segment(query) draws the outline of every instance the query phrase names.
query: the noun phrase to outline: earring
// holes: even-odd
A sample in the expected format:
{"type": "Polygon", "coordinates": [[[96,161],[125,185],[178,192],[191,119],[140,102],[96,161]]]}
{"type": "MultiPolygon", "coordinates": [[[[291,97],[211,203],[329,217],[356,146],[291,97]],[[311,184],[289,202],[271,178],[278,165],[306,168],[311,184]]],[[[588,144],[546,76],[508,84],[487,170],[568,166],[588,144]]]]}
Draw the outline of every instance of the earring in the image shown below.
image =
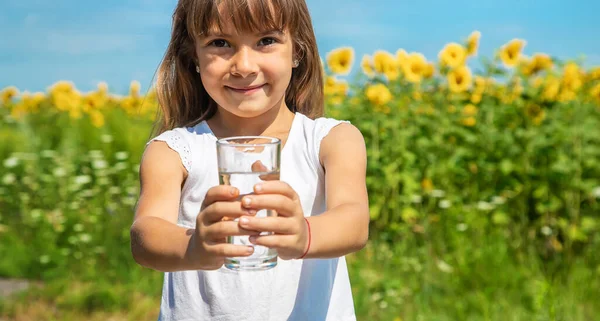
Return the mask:
{"type": "Polygon", "coordinates": [[[199,73],[200,73],[200,69],[199,66],[196,66],[196,72],[199,73]]]}
{"type": "Polygon", "coordinates": [[[299,66],[299,61],[296,59],[294,59],[293,62],[293,67],[295,68],[299,66]]]}

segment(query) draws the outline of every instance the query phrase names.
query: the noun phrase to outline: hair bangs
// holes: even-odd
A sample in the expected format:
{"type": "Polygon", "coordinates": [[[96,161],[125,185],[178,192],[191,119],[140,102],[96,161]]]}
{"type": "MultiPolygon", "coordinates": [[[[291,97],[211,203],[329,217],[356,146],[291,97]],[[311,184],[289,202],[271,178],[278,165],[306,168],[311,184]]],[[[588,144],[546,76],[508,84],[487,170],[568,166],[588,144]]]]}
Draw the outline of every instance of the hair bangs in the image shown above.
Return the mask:
{"type": "Polygon", "coordinates": [[[284,31],[285,29],[294,30],[296,26],[296,22],[292,13],[293,7],[288,4],[289,0],[201,0],[192,2],[193,7],[188,16],[188,29],[194,37],[218,33],[226,33],[226,28],[233,28],[235,33],[249,32],[253,33],[274,30],[284,31]]]}

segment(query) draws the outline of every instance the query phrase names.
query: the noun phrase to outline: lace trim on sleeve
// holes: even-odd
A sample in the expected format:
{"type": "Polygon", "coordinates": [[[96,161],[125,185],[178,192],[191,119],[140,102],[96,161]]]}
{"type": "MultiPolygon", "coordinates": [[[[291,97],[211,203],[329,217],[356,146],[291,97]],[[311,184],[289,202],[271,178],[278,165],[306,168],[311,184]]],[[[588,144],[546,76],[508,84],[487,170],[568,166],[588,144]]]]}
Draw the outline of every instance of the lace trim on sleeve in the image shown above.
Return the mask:
{"type": "Polygon", "coordinates": [[[192,163],[191,162],[191,153],[188,142],[178,133],[175,131],[171,130],[166,132],[165,132],[154,138],[151,141],[157,140],[166,142],[170,148],[178,153],[184,166],[189,173],[191,170],[192,163]]]}

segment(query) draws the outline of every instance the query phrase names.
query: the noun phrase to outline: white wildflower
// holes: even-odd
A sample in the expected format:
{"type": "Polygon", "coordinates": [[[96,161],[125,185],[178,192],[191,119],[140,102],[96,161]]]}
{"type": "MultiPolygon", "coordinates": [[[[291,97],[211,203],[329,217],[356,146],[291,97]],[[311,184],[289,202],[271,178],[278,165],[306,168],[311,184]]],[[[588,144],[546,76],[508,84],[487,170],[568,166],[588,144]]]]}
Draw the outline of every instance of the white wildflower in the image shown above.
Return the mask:
{"type": "Polygon", "coordinates": [[[101,141],[104,143],[111,143],[113,141],[113,137],[110,135],[106,134],[101,136],[101,141]]]}
{"type": "Polygon", "coordinates": [[[597,187],[592,190],[592,195],[596,198],[600,199],[600,186],[597,187]]]}
{"type": "Polygon", "coordinates": [[[452,204],[450,203],[452,202],[446,199],[440,201],[438,206],[443,209],[445,209],[450,208],[452,204]]]}
{"type": "Polygon", "coordinates": [[[108,167],[108,163],[104,160],[98,159],[99,160],[94,160],[92,163],[92,167],[96,169],[104,169],[108,167]]]}
{"type": "Polygon", "coordinates": [[[546,236],[547,236],[551,235],[553,231],[552,230],[551,228],[547,226],[543,226],[541,229],[541,233],[546,236]]]}
{"type": "Polygon", "coordinates": [[[100,158],[104,158],[104,155],[102,151],[98,150],[90,150],[88,153],[91,158],[100,159],[100,158]]]}
{"type": "Polygon", "coordinates": [[[52,158],[56,157],[56,151],[52,150],[45,150],[41,151],[41,156],[47,158],[52,158]]]}
{"type": "Polygon", "coordinates": [[[9,168],[13,168],[17,166],[19,164],[20,160],[16,157],[12,157],[5,159],[3,163],[5,167],[9,168]]]}
{"type": "Polygon", "coordinates": [[[500,196],[494,196],[492,199],[492,203],[495,205],[500,205],[505,204],[506,200],[504,197],[500,196]]]}
{"type": "Polygon", "coordinates": [[[432,197],[439,198],[441,198],[445,196],[445,191],[436,189],[435,189],[431,191],[431,193],[432,197]]]}
{"type": "Polygon", "coordinates": [[[494,205],[484,201],[480,201],[479,203],[478,201],[477,208],[480,210],[485,211],[489,211],[494,209],[494,205]]]}
{"type": "Polygon", "coordinates": [[[422,197],[421,195],[413,194],[411,197],[411,202],[414,203],[421,203],[422,201],[422,197]]]}
{"type": "Polygon", "coordinates": [[[65,168],[61,167],[58,167],[53,170],[53,175],[56,177],[62,177],[66,176],[67,172],[65,168]]]}
{"type": "Polygon", "coordinates": [[[49,263],[50,261],[50,257],[47,255],[41,255],[39,259],[40,263],[44,265],[49,263]]]}
{"type": "Polygon", "coordinates": [[[445,273],[452,273],[453,271],[453,267],[444,261],[442,260],[437,260],[436,264],[439,270],[445,273]]]}
{"type": "Polygon", "coordinates": [[[16,180],[16,176],[12,173],[8,173],[7,175],[6,173],[2,179],[2,183],[6,185],[10,185],[14,183],[16,180]]]}
{"type": "Polygon", "coordinates": [[[76,185],[82,185],[90,183],[92,180],[91,176],[87,175],[81,175],[75,177],[74,182],[76,185]]]}
{"type": "Polygon", "coordinates": [[[129,157],[129,153],[126,151],[122,151],[115,153],[115,158],[118,160],[125,160],[129,157]]]}
{"type": "Polygon", "coordinates": [[[83,243],[89,243],[91,240],[92,239],[90,235],[86,233],[80,235],[80,241],[83,243]]]}

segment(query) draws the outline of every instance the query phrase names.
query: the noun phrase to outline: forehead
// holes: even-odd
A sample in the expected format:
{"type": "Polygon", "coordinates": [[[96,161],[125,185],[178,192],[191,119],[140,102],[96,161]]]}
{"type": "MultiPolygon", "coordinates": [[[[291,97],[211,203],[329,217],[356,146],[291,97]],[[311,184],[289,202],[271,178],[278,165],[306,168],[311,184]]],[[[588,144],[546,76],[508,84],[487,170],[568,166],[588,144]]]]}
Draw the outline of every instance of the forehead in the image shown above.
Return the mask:
{"type": "Polygon", "coordinates": [[[208,1],[203,1],[204,6],[196,8],[189,18],[188,23],[193,34],[200,36],[218,33],[225,33],[229,34],[249,32],[261,32],[271,30],[278,30],[282,31],[287,28],[289,23],[288,18],[290,15],[280,1],[270,0],[216,0],[208,1]]]}

